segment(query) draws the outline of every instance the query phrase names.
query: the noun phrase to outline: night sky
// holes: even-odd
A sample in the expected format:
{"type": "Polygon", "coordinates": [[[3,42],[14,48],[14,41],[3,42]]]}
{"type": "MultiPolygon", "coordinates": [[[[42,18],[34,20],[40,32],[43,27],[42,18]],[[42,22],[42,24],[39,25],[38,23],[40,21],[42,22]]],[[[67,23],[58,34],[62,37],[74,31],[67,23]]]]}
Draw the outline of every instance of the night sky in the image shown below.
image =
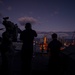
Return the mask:
{"type": "MultiPolygon", "coordinates": [[[[2,17],[9,16],[9,20],[13,22],[15,24],[17,23],[19,27],[19,28],[24,29],[24,24],[27,22],[31,22],[32,24],[32,28],[37,31],[46,31],[44,32],[53,31],[75,31],[75,0],[0,0],[0,21],[2,21],[2,17]]],[[[2,23],[1,25],[0,23],[0,28],[3,27],[2,23]]]]}

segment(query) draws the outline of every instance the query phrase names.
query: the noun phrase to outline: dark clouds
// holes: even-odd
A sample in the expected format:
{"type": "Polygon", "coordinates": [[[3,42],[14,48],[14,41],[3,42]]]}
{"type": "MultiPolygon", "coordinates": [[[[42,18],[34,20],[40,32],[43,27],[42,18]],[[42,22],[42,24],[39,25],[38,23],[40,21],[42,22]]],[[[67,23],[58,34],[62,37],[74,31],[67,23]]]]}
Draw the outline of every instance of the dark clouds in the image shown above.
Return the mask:
{"type": "Polygon", "coordinates": [[[12,10],[12,8],[13,7],[9,6],[8,5],[7,10],[11,11],[9,10],[12,10]]]}
{"type": "Polygon", "coordinates": [[[0,4],[4,3],[2,2],[4,1],[0,0],[0,4]]]}
{"type": "Polygon", "coordinates": [[[2,15],[4,14],[0,13],[0,18],[4,16],[2,15]]]}

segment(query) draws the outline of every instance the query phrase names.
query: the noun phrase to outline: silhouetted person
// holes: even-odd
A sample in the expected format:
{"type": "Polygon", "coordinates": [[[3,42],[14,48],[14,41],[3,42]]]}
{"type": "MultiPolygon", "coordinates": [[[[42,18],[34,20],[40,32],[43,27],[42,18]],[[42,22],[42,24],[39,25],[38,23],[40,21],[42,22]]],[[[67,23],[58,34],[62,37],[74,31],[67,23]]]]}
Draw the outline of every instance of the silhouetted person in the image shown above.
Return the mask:
{"type": "Polygon", "coordinates": [[[12,33],[12,28],[10,24],[8,23],[7,23],[6,19],[8,18],[4,18],[5,20],[3,22],[6,26],[7,24],[5,32],[2,33],[2,37],[1,46],[1,50],[2,64],[1,68],[2,72],[2,75],[8,75],[9,70],[8,65],[8,61],[7,52],[11,51],[13,49],[12,46],[12,36],[13,38],[12,33]]]}
{"type": "Polygon", "coordinates": [[[13,23],[14,22],[12,22],[8,20],[10,18],[8,17],[4,17],[3,19],[3,23],[1,23],[5,26],[6,30],[9,26],[10,27],[10,31],[13,33],[11,33],[13,37],[12,36],[12,41],[15,42],[17,42],[18,33],[21,33],[21,29],[17,27],[19,26],[18,25],[13,23]]]}
{"type": "Polygon", "coordinates": [[[4,73],[8,72],[5,70],[8,70],[8,61],[6,53],[10,50],[11,44],[12,43],[11,40],[9,33],[6,31],[2,34],[2,40],[1,47],[1,51],[2,63],[2,68],[4,72],[2,73],[4,73]],[[5,72],[5,71],[6,71],[7,72],[5,72]]]}
{"type": "Polygon", "coordinates": [[[22,40],[22,42],[23,42],[21,55],[22,59],[22,74],[29,75],[31,67],[31,62],[33,54],[33,43],[34,37],[37,37],[37,34],[35,30],[32,30],[31,25],[30,23],[26,23],[25,27],[26,29],[25,30],[21,32],[20,36],[20,40],[22,40]]]}
{"type": "Polygon", "coordinates": [[[2,40],[2,37],[0,37],[0,44],[2,40]]]}
{"type": "Polygon", "coordinates": [[[55,74],[60,75],[59,72],[60,74],[60,55],[59,57],[60,51],[61,46],[62,48],[62,43],[61,42],[57,40],[57,35],[58,34],[54,33],[52,35],[52,40],[48,45],[48,49],[50,50],[50,54],[49,67],[49,72],[53,75],[55,74]]]}

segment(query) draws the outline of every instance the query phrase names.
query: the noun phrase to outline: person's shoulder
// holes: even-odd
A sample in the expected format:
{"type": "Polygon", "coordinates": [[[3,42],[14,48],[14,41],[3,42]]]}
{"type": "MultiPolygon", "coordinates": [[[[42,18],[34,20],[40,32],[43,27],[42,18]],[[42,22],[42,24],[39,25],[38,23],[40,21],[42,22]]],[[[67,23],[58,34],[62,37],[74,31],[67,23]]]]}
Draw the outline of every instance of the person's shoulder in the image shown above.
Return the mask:
{"type": "Polygon", "coordinates": [[[36,31],[34,30],[31,31],[34,33],[36,33],[36,31]]]}
{"type": "Polygon", "coordinates": [[[33,30],[31,31],[35,32],[37,31],[33,30]]]}
{"type": "Polygon", "coordinates": [[[62,42],[58,40],[57,39],[58,43],[62,45],[62,42]]]}
{"type": "Polygon", "coordinates": [[[57,40],[60,44],[62,42],[58,40],[57,40]]]}
{"type": "Polygon", "coordinates": [[[51,41],[47,44],[49,45],[54,41],[51,41]]]}
{"type": "Polygon", "coordinates": [[[6,35],[6,31],[2,33],[2,37],[4,37],[6,35]]]}
{"type": "Polygon", "coordinates": [[[23,31],[20,32],[23,33],[27,30],[23,30],[23,31]]]}
{"type": "Polygon", "coordinates": [[[24,30],[22,31],[21,31],[20,35],[23,36],[21,35],[25,34],[25,30],[24,30]]]}
{"type": "Polygon", "coordinates": [[[6,34],[6,31],[2,33],[2,35],[6,34]]]}
{"type": "Polygon", "coordinates": [[[50,43],[56,42],[55,41],[55,40],[51,40],[50,43]]]}

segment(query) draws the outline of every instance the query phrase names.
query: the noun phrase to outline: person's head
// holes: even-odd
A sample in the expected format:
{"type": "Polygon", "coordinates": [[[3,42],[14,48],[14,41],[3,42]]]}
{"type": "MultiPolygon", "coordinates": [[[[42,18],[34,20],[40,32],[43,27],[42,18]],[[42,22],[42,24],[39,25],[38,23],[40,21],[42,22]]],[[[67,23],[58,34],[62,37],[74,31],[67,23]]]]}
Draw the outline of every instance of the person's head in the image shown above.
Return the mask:
{"type": "Polygon", "coordinates": [[[52,39],[57,39],[57,34],[55,33],[52,34],[52,39]]]}
{"type": "Polygon", "coordinates": [[[26,23],[25,26],[26,29],[31,29],[31,23],[26,23]]]}

